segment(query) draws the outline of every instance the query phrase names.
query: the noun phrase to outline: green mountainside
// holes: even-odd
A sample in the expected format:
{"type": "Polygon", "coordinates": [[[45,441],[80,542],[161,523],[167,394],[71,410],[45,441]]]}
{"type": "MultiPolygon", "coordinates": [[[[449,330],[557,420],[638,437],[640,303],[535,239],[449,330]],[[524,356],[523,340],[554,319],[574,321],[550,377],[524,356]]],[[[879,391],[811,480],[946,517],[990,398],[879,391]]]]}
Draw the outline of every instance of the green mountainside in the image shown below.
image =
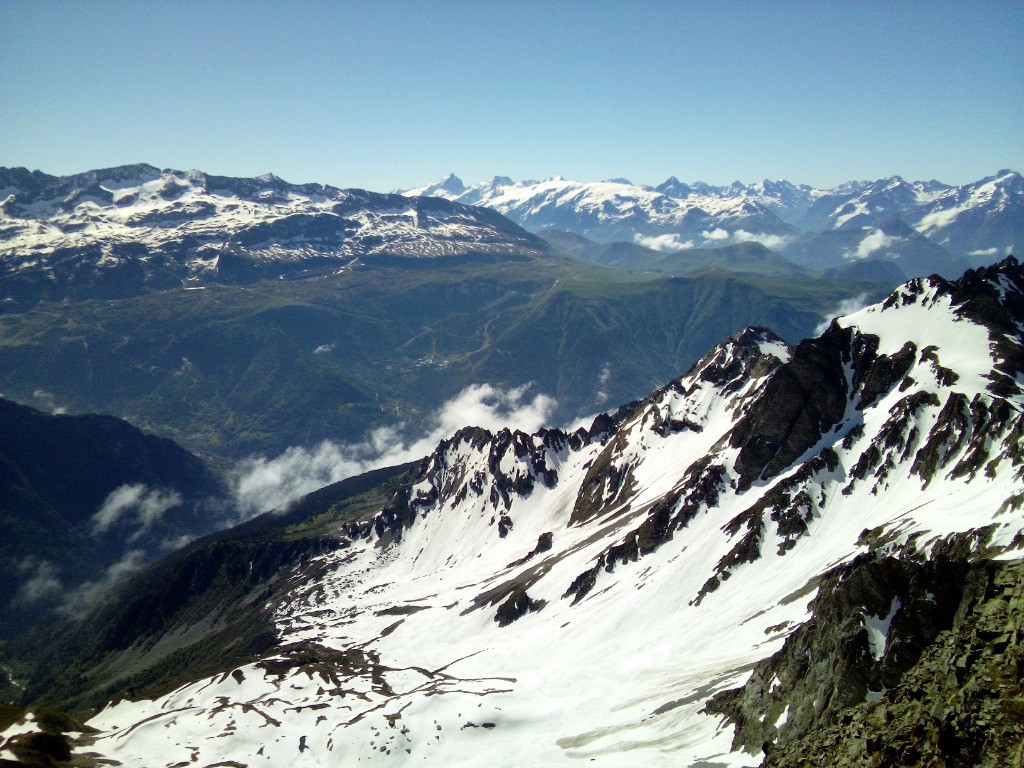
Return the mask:
{"type": "Polygon", "coordinates": [[[631,274],[554,256],[528,260],[442,260],[384,263],[315,279],[270,281],[241,286],[210,285],[198,290],[180,289],[123,299],[40,304],[27,311],[0,315],[0,393],[15,400],[72,411],[112,413],[156,434],[171,437],[192,451],[229,460],[327,439],[357,440],[371,427],[404,421],[411,426],[470,384],[527,385],[558,400],[557,419],[566,421],[642,395],[684,370],[715,342],[749,325],[767,325],[792,342],[808,335],[843,299],[872,290],[874,283],[845,281],[787,282],[721,272],[690,279],[631,274]]]}
{"type": "Polygon", "coordinates": [[[797,265],[758,242],[745,242],[712,248],[689,248],[673,251],[661,251],[633,242],[598,243],[573,233],[548,228],[539,233],[549,244],[585,261],[620,269],[655,272],[676,276],[684,276],[711,270],[719,270],[777,280],[810,280],[815,276],[811,270],[797,265]]]}

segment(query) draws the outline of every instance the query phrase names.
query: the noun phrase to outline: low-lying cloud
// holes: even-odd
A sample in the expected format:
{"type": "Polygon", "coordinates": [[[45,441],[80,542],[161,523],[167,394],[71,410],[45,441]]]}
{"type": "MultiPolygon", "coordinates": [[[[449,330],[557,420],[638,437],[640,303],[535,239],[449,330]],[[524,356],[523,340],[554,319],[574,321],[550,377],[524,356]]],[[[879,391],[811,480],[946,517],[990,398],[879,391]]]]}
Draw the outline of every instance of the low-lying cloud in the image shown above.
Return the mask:
{"type": "Polygon", "coordinates": [[[751,232],[741,229],[731,232],[723,228],[719,227],[714,229],[702,231],[699,236],[700,240],[691,239],[681,240],[679,235],[674,233],[650,236],[634,235],[634,241],[643,246],[664,252],[673,252],[700,247],[711,248],[740,243],[757,242],[772,250],[784,249],[792,240],[791,236],[751,232]]]}
{"type": "Polygon", "coordinates": [[[895,244],[899,242],[901,238],[887,235],[880,229],[875,229],[863,238],[858,245],[856,249],[844,253],[844,258],[850,260],[857,260],[866,259],[878,251],[890,248],[895,244]]]}
{"type": "Polygon", "coordinates": [[[48,599],[60,593],[64,588],[59,576],[59,572],[52,562],[27,559],[17,564],[18,570],[27,578],[18,589],[14,598],[15,604],[29,604],[48,599]]]}
{"type": "Polygon", "coordinates": [[[445,404],[412,434],[405,423],[374,429],[361,442],[345,443],[325,441],[314,447],[291,447],[275,458],[256,457],[245,460],[238,467],[234,487],[239,522],[264,512],[283,507],[304,495],[324,486],[374,469],[416,460],[431,453],[439,442],[466,426],[478,426],[494,431],[507,427],[533,432],[547,423],[556,406],[556,400],[542,393],[527,398],[528,386],[505,390],[486,384],[471,385],[445,404]]]}
{"type": "Polygon", "coordinates": [[[35,404],[43,410],[55,415],[67,414],[67,408],[58,404],[53,394],[43,389],[36,389],[33,393],[32,397],[35,404]]]}
{"type": "MultiPolygon", "coordinates": [[[[236,524],[266,511],[286,507],[290,502],[321,487],[373,469],[415,460],[430,454],[439,442],[466,426],[478,426],[494,431],[507,427],[533,432],[548,423],[556,407],[555,399],[543,394],[529,394],[529,386],[505,389],[482,383],[466,388],[414,428],[404,423],[374,429],[358,442],[339,443],[328,440],[314,447],[291,447],[276,458],[255,457],[241,462],[236,469],[232,500],[208,499],[202,501],[213,530],[236,524]]],[[[128,546],[115,561],[93,579],[76,584],[67,584],[57,563],[30,557],[15,565],[22,580],[14,597],[14,604],[48,604],[66,618],[77,622],[89,614],[124,578],[146,566],[155,553],[134,542],[153,529],[169,511],[185,503],[178,492],[137,483],[122,485],[109,494],[90,520],[93,535],[102,536],[115,531],[127,535],[128,546]]],[[[158,545],[156,553],[174,550],[191,542],[192,533],[168,536],[158,545]]],[[[606,365],[598,379],[603,386],[611,372],[606,365]]]]}
{"type": "Polygon", "coordinates": [[[635,242],[642,246],[663,252],[675,252],[681,250],[696,248],[695,243],[692,239],[688,240],[682,241],[677,234],[671,233],[653,236],[643,236],[639,234],[635,235],[635,242]]]}
{"type": "Polygon", "coordinates": [[[738,243],[747,242],[756,242],[761,244],[771,250],[778,250],[784,248],[792,241],[792,236],[776,235],[765,233],[752,233],[739,229],[733,235],[734,241],[738,243]]]}
{"type": "Polygon", "coordinates": [[[605,363],[599,375],[598,384],[598,388],[595,397],[595,403],[598,405],[604,405],[609,399],[609,394],[607,390],[607,385],[611,378],[611,367],[609,363],[605,363]]]}
{"type": "Polygon", "coordinates": [[[149,560],[142,549],[129,549],[115,562],[106,568],[96,579],[83,582],[71,588],[63,583],[59,568],[51,561],[28,559],[18,564],[18,570],[27,577],[17,590],[12,604],[26,605],[44,603],[55,607],[56,612],[68,619],[78,621],[91,612],[110,591],[116,585],[125,577],[143,567],[149,560]]]}
{"type": "Polygon", "coordinates": [[[995,256],[1000,253],[1000,248],[995,247],[984,249],[971,250],[968,255],[976,257],[984,257],[995,256]]]}
{"type": "Polygon", "coordinates": [[[137,538],[159,520],[169,510],[180,505],[182,501],[181,495],[175,491],[148,488],[144,483],[122,485],[110,493],[92,518],[94,536],[105,533],[116,525],[128,526],[135,529],[131,539],[137,538]]]}
{"type": "Polygon", "coordinates": [[[710,230],[705,230],[701,234],[705,241],[704,245],[712,247],[749,242],[757,242],[772,250],[778,250],[787,246],[791,241],[793,237],[782,235],[777,235],[766,233],[755,233],[740,229],[731,232],[721,227],[710,230]]]}
{"type": "Polygon", "coordinates": [[[823,321],[816,328],[814,332],[815,336],[822,334],[828,327],[834,318],[851,314],[860,310],[872,303],[870,299],[870,294],[866,292],[850,298],[841,300],[835,307],[823,316],[823,321]]]}
{"type": "Polygon", "coordinates": [[[132,549],[125,552],[121,559],[109,566],[100,578],[82,583],[66,595],[57,609],[59,613],[72,620],[78,620],[85,617],[110,591],[123,578],[140,569],[149,561],[142,549],[132,549]]]}

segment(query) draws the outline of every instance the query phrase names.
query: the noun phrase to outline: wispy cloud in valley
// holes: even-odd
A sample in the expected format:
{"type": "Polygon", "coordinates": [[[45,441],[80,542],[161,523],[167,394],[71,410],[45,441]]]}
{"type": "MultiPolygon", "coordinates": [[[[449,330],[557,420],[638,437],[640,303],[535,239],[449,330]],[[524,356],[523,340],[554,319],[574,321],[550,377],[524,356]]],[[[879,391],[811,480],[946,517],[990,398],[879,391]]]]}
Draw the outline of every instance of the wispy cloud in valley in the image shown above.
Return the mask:
{"type": "Polygon", "coordinates": [[[544,425],[555,409],[556,401],[543,393],[528,397],[528,386],[504,390],[485,383],[469,386],[434,413],[414,432],[405,422],[372,430],[362,441],[342,443],[327,440],[314,447],[291,447],[275,458],[256,457],[245,460],[237,467],[234,489],[239,521],[281,507],[321,487],[380,467],[391,466],[418,459],[431,453],[440,441],[466,426],[478,426],[494,431],[507,427],[532,432],[544,425]]]}
{"type": "Polygon", "coordinates": [[[831,310],[823,315],[823,321],[815,328],[814,335],[816,336],[822,334],[828,327],[834,318],[851,314],[860,310],[872,303],[869,293],[865,292],[849,298],[842,300],[831,310]]]}
{"type": "Polygon", "coordinates": [[[145,484],[123,484],[109,494],[99,509],[93,516],[93,535],[99,535],[105,533],[118,523],[136,528],[131,538],[136,538],[148,529],[169,510],[182,504],[182,496],[175,491],[148,488],[145,484]]]}
{"type": "Polygon", "coordinates": [[[48,599],[60,593],[64,588],[57,569],[52,562],[31,559],[27,559],[17,564],[17,570],[27,577],[15,593],[14,604],[29,604],[48,599]]]}
{"type": "Polygon", "coordinates": [[[118,561],[109,566],[100,578],[82,583],[65,595],[56,611],[70,619],[77,620],[85,617],[123,578],[141,569],[149,560],[142,549],[131,549],[126,551],[118,561]]]}
{"type": "Polygon", "coordinates": [[[868,258],[878,251],[889,248],[901,241],[900,237],[886,235],[881,229],[875,229],[863,238],[858,245],[856,249],[849,251],[843,254],[844,258],[850,260],[859,260],[868,258]]]}
{"type": "Polygon", "coordinates": [[[664,252],[673,252],[686,249],[690,249],[695,247],[695,242],[691,239],[682,241],[676,233],[653,236],[645,236],[637,234],[634,239],[636,243],[645,247],[664,252]]]}

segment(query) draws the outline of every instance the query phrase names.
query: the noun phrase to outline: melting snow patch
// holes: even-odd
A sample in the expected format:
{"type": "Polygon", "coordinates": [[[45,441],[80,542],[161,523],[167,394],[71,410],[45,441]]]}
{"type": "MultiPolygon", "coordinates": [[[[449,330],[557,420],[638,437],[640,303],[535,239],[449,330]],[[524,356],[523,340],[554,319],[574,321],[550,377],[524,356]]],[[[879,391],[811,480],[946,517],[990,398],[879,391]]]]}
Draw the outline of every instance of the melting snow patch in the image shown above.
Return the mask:
{"type": "Polygon", "coordinates": [[[885,617],[865,616],[863,621],[868,634],[870,649],[873,657],[877,662],[884,656],[890,624],[893,618],[902,605],[901,599],[894,597],[888,613],[885,617]]]}
{"type": "Polygon", "coordinates": [[[789,362],[791,358],[791,354],[786,344],[780,341],[771,341],[759,340],[758,345],[760,354],[774,356],[784,364],[789,362]]]}

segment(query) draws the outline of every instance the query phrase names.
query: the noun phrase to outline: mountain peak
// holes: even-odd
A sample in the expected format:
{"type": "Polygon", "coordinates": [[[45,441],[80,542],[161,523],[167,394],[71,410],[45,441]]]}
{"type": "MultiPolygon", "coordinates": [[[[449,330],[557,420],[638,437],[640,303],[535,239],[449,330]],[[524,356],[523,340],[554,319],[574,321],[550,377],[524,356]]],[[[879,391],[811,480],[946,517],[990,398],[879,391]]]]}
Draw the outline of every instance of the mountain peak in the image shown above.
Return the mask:
{"type": "Polygon", "coordinates": [[[466,187],[462,180],[451,172],[434,183],[440,188],[453,193],[458,194],[465,191],[466,187]]]}
{"type": "Polygon", "coordinates": [[[692,191],[690,185],[682,182],[675,176],[671,176],[664,182],[655,187],[655,190],[671,197],[679,197],[686,198],[692,191]]]}

